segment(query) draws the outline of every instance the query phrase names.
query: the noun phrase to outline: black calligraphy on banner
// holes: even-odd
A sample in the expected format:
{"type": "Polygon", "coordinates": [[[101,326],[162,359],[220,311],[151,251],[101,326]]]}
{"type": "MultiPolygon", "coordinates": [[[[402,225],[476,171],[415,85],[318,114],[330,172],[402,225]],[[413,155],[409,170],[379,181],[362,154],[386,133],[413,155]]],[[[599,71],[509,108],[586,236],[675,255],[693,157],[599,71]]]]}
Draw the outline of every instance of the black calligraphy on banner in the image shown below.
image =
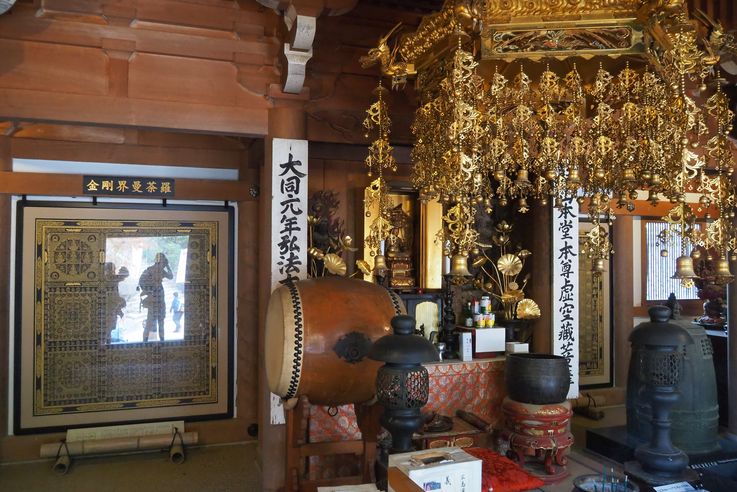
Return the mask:
{"type": "Polygon", "coordinates": [[[558,217],[557,233],[560,246],[556,251],[557,259],[561,268],[560,274],[561,282],[557,302],[560,323],[558,327],[557,340],[553,341],[558,345],[557,353],[566,358],[569,368],[569,376],[571,385],[575,384],[573,369],[576,339],[575,333],[576,301],[575,281],[577,282],[577,273],[574,268],[574,264],[578,264],[574,250],[574,234],[577,242],[577,217],[573,214],[572,199],[564,201],[564,206],[557,209],[558,217]]]}
{"type": "Polygon", "coordinates": [[[290,149],[287,162],[279,163],[279,189],[281,196],[277,207],[279,211],[279,224],[274,226],[279,228],[277,245],[278,251],[277,267],[281,277],[280,283],[285,283],[294,280],[298,280],[304,267],[300,253],[302,248],[297,233],[302,232],[302,225],[304,221],[300,221],[300,217],[305,214],[306,204],[302,202],[300,191],[304,187],[303,179],[307,175],[299,169],[303,167],[301,160],[294,160],[290,149]]]}

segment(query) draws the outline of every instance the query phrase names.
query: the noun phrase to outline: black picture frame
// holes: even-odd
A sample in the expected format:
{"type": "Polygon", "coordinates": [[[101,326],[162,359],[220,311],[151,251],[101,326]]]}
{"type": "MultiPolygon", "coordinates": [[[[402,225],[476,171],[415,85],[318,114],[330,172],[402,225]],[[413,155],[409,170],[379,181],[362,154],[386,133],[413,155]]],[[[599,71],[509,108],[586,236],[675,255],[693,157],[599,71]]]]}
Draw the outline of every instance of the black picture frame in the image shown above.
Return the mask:
{"type": "MultiPolygon", "coordinates": [[[[226,203],[224,207],[211,206],[135,203],[118,203],[30,201],[24,199],[17,202],[16,211],[14,334],[14,357],[13,426],[15,435],[61,431],[73,427],[91,427],[105,425],[177,420],[193,421],[229,418],[234,414],[234,342],[235,320],[234,316],[235,256],[235,208],[226,203]],[[209,247],[209,258],[215,258],[216,283],[211,288],[217,301],[214,314],[216,322],[208,325],[207,332],[217,344],[217,349],[213,349],[217,363],[215,367],[210,366],[208,377],[218,385],[209,403],[200,403],[205,398],[173,398],[177,403],[157,405],[145,400],[139,405],[126,401],[115,410],[93,409],[86,412],[68,412],[68,419],[28,419],[28,387],[24,390],[29,360],[28,347],[24,347],[24,329],[28,330],[29,318],[24,313],[24,300],[27,304],[29,282],[33,285],[34,303],[42,293],[35,287],[36,277],[26,273],[29,258],[37,258],[40,253],[38,244],[28,245],[28,220],[35,220],[39,213],[53,219],[67,219],[76,215],[83,221],[88,219],[105,220],[105,216],[112,216],[128,225],[150,220],[176,222],[191,225],[208,217],[217,223],[216,249],[209,247]]],[[[174,353],[177,341],[149,342],[150,351],[174,353]]],[[[36,366],[37,360],[34,354],[32,365],[36,366]]],[[[141,343],[134,344],[142,351],[141,343]]],[[[31,327],[35,330],[35,323],[32,319],[31,327]]],[[[38,332],[31,338],[39,338],[38,332]]]]}

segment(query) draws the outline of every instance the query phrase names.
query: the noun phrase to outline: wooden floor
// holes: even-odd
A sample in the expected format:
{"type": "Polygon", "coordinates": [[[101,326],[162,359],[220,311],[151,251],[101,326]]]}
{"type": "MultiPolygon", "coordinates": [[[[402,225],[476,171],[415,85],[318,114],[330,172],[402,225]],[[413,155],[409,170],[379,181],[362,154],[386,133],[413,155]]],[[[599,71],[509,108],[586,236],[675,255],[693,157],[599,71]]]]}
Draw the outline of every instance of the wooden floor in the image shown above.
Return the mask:
{"type": "MultiPolygon", "coordinates": [[[[52,471],[52,461],[46,460],[22,464],[0,465],[0,491],[5,492],[155,492],[248,492],[260,490],[259,482],[260,476],[257,460],[257,445],[252,443],[234,445],[201,447],[188,449],[185,463],[178,465],[171,464],[165,452],[77,459],[67,475],[60,475],[52,471]]],[[[605,407],[606,418],[601,421],[593,421],[574,416],[573,430],[576,440],[576,446],[570,457],[568,468],[569,477],[557,483],[547,485],[540,490],[547,492],[568,492],[573,489],[572,482],[576,476],[593,473],[601,473],[603,467],[613,467],[616,472],[622,472],[616,463],[606,463],[583,452],[585,428],[620,424],[624,422],[624,407],[605,407]]]]}
{"type": "Polygon", "coordinates": [[[260,490],[259,482],[260,476],[257,460],[257,445],[253,443],[235,445],[203,447],[188,449],[185,463],[178,465],[169,462],[167,453],[159,452],[79,459],[75,460],[67,475],[60,475],[52,471],[52,462],[47,460],[29,463],[0,466],[0,491],[5,492],[197,492],[254,492],[260,490]]]}

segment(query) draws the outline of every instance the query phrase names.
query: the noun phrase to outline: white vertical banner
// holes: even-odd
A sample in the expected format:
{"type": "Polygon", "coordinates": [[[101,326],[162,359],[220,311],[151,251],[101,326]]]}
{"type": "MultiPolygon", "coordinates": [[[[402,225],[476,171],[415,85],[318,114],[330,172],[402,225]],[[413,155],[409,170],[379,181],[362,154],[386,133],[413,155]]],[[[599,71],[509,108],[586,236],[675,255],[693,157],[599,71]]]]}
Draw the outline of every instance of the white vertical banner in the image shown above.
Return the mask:
{"type": "Polygon", "coordinates": [[[308,141],[274,138],[272,146],[272,252],[271,285],[272,291],[280,284],[287,281],[307,278],[307,228],[308,202],[307,198],[308,176],[308,141]]]}
{"type": "Polygon", "coordinates": [[[553,331],[552,336],[553,354],[565,357],[568,362],[570,378],[569,399],[578,397],[579,393],[579,311],[578,224],[578,204],[575,198],[563,201],[563,207],[553,209],[552,253],[553,267],[553,289],[552,293],[553,319],[553,331]]]}
{"type": "MultiPolygon", "coordinates": [[[[272,144],[272,167],[271,262],[271,291],[287,280],[306,279],[308,270],[307,257],[308,176],[308,141],[302,140],[274,138],[272,144]]],[[[271,393],[270,418],[272,425],[285,423],[284,409],[280,397],[271,393]]]]}

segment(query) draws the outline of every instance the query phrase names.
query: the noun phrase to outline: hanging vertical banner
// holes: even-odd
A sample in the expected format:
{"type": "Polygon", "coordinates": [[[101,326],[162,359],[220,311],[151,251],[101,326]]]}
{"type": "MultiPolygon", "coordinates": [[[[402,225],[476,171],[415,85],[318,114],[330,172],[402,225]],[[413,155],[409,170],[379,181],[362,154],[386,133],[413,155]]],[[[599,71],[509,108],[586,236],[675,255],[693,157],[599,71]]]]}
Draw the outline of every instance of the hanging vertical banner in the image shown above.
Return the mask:
{"type": "MultiPolygon", "coordinates": [[[[271,290],[290,280],[306,279],[307,275],[307,229],[308,201],[307,197],[308,179],[308,141],[274,138],[272,145],[272,189],[271,242],[272,246],[271,259],[271,290]]],[[[277,395],[271,393],[271,421],[272,425],[285,423],[284,410],[281,400],[277,395]]]]}
{"type": "Polygon", "coordinates": [[[575,199],[564,200],[563,207],[553,209],[552,259],[553,263],[553,332],[552,337],[553,353],[565,357],[568,362],[570,378],[570,385],[568,398],[577,398],[579,393],[579,361],[578,338],[579,334],[578,297],[579,285],[578,270],[578,204],[575,199]]]}
{"type": "Polygon", "coordinates": [[[307,277],[307,218],[308,212],[307,193],[308,159],[308,141],[273,138],[272,152],[272,291],[280,284],[290,280],[303,279],[307,277]]]}

